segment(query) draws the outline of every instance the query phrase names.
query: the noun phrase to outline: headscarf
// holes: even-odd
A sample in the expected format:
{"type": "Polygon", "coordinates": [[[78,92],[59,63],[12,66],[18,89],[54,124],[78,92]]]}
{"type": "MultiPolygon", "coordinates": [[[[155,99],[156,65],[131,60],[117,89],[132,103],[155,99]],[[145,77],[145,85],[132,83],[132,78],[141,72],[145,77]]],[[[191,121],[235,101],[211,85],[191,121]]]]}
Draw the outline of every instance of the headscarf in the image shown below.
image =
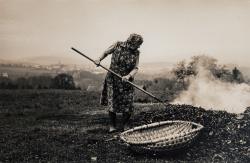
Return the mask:
{"type": "Polygon", "coordinates": [[[135,45],[141,45],[143,43],[143,39],[141,35],[133,33],[134,34],[130,34],[129,38],[127,40],[128,43],[133,45],[137,44],[135,45]]]}

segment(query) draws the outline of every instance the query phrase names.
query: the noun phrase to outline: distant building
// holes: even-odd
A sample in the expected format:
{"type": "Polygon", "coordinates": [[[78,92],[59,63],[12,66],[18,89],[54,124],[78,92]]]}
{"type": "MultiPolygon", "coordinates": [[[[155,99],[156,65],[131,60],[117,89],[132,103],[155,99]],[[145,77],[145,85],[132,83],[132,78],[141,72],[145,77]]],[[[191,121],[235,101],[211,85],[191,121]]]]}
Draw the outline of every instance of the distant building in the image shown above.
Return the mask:
{"type": "Polygon", "coordinates": [[[2,77],[8,78],[9,77],[7,72],[3,72],[2,75],[2,77]]]}
{"type": "Polygon", "coordinates": [[[74,79],[79,79],[80,77],[80,71],[74,71],[72,75],[74,79]]]}
{"type": "Polygon", "coordinates": [[[91,85],[90,84],[87,88],[87,91],[96,91],[97,90],[97,86],[91,85]]]}
{"type": "Polygon", "coordinates": [[[90,85],[87,87],[87,91],[100,91],[102,89],[100,87],[92,85],[90,85]]]}
{"type": "Polygon", "coordinates": [[[32,66],[34,67],[32,68],[38,69],[42,68],[42,66],[37,64],[32,66]]]}

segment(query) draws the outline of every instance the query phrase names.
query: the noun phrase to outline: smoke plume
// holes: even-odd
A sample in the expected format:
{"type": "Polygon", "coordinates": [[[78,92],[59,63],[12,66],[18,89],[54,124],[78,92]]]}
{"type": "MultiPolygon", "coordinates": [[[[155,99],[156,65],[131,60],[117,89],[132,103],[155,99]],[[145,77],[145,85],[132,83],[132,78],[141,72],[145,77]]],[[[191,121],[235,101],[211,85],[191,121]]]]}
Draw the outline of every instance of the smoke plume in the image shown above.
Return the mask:
{"type": "Polygon", "coordinates": [[[233,83],[222,81],[214,77],[204,64],[198,64],[197,71],[197,75],[189,77],[190,84],[187,90],[183,91],[174,101],[173,104],[187,104],[195,106],[200,106],[207,109],[218,110],[224,110],[231,113],[243,113],[246,108],[250,106],[250,86],[244,83],[238,84],[240,83],[233,83]]]}

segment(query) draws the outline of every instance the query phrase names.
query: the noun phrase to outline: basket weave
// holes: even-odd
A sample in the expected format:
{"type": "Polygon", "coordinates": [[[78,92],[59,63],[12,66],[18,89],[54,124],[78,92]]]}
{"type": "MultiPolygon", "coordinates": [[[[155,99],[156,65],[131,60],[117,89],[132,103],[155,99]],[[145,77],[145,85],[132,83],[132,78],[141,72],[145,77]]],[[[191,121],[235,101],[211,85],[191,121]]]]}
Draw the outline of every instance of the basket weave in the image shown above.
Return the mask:
{"type": "Polygon", "coordinates": [[[182,148],[191,144],[191,143],[199,133],[203,126],[199,124],[193,122],[176,120],[177,121],[165,121],[157,122],[146,125],[139,126],[126,131],[120,134],[120,138],[133,149],[137,151],[168,151],[182,148]]]}

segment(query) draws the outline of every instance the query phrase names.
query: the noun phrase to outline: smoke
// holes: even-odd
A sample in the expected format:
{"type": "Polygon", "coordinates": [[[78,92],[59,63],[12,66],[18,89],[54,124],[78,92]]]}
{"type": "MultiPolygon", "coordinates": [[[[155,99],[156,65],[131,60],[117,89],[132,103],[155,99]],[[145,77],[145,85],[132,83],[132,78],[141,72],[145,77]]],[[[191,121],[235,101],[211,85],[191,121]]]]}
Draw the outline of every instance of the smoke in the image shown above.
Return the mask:
{"type": "Polygon", "coordinates": [[[175,104],[187,104],[213,110],[224,110],[231,113],[243,113],[246,108],[250,106],[250,86],[244,83],[238,84],[240,83],[235,83],[225,82],[218,79],[214,77],[204,64],[198,64],[197,71],[197,75],[189,77],[190,84],[187,90],[182,92],[173,102],[175,104]]]}

